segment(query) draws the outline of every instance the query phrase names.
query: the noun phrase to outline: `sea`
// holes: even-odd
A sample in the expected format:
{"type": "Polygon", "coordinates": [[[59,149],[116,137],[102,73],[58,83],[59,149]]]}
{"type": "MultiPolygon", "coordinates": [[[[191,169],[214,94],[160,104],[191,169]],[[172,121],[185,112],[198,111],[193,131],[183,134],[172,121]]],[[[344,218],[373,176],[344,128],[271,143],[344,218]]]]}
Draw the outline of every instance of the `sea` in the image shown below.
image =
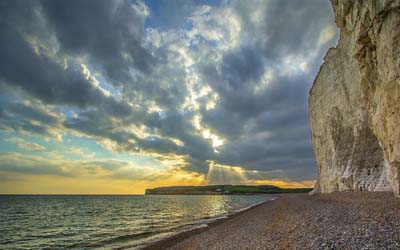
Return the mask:
{"type": "Polygon", "coordinates": [[[139,249],[151,242],[182,232],[201,227],[206,227],[211,222],[226,217],[260,203],[275,199],[271,196],[243,195],[0,195],[0,249],[26,250],[31,249],[47,249],[51,250],[66,249],[77,249],[81,250],[92,249],[104,250],[119,249],[139,249]]]}

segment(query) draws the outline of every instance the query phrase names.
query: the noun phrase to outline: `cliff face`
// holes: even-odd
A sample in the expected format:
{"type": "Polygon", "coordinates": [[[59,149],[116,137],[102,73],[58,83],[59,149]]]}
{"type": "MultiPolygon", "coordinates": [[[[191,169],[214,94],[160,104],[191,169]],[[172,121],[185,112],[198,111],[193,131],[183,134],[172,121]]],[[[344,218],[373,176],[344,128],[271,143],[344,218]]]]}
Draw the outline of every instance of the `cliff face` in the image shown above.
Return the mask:
{"type": "Polygon", "coordinates": [[[319,177],[313,192],[351,191],[392,191],[399,196],[400,168],[400,0],[332,0],[336,23],[340,30],[340,38],[336,48],[332,48],[328,51],[323,64],[310,92],[309,105],[313,144],[319,177]]]}

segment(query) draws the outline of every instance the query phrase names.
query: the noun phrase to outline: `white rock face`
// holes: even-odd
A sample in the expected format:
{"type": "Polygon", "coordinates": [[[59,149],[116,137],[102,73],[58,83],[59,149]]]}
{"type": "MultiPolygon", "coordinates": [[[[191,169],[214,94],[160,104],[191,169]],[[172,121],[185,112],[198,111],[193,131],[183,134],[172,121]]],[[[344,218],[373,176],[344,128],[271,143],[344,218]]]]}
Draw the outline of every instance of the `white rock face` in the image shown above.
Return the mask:
{"type": "Polygon", "coordinates": [[[336,23],[340,30],[340,38],[336,48],[332,48],[328,51],[323,64],[310,92],[309,103],[314,152],[318,168],[319,179],[315,185],[314,192],[350,191],[392,191],[399,196],[400,189],[400,8],[400,0],[332,0],[336,23]]]}

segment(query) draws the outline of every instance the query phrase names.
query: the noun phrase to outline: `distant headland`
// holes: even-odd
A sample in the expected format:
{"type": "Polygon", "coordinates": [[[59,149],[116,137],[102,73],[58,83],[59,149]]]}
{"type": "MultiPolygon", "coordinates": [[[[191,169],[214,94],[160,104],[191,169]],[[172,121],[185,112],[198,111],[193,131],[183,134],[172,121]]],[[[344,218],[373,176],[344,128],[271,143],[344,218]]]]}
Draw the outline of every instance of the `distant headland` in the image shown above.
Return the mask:
{"type": "Polygon", "coordinates": [[[261,185],[257,186],[245,185],[209,185],[205,186],[179,186],[161,187],[150,189],[146,189],[145,194],[148,195],[224,195],[247,194],[270,194],[293,193],[305,193],[310,192],[313,188],[281,188],[277,186],[269,185],[261,185]]]}

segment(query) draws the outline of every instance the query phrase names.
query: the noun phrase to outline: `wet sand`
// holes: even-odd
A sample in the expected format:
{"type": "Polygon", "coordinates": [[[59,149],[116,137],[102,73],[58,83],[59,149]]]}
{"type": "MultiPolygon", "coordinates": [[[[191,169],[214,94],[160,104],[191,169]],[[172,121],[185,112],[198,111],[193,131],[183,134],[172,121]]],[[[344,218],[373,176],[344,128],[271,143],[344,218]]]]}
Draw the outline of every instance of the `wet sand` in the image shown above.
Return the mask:
{"type": "Polygon", "coordinates": [[[400,198],[395,198],[393,194],[384,192],[374,193],[350,193],[336,193],[310,196],[306,194],[300,194],[282,195],[274,201],[267,202],[235,215],[227,219],[217,221],[207,227],[176,235],[153,244],[144,248],[149,250],[162,249],[304,249],[400,249],[400,198]]]}

